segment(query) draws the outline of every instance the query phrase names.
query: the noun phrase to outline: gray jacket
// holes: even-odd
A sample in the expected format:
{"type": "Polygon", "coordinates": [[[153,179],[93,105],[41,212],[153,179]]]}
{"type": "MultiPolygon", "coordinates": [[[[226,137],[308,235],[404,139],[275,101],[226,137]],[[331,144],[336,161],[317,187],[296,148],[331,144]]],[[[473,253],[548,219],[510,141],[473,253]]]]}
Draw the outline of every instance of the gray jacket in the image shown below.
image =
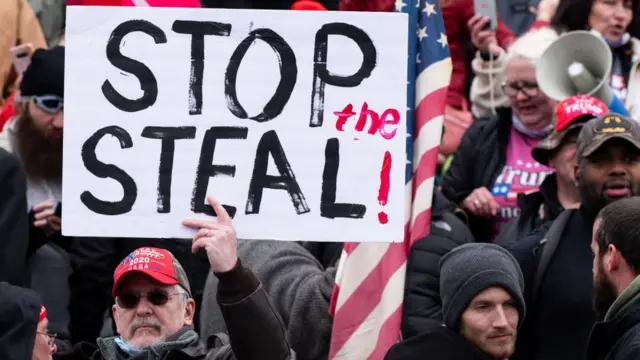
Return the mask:
{"type": "MultiPolygon", "coordinates": [[[[320,263],[302,246],[295,242],[244,240],[238,239],[238,255],[244,265],[253,272],[263,285],[277,312],[283,320],[290,346],[295,351],[298,358],[306,360],[328,359],[332,320],[329,314],[329,304],[335,280],[335,268],[324,269],[320,263]]],[[[205,287],[201,315],[201,335],[205,338],[214,334],[228,332],[221,320],[222,315],[219,307],[215,300],[218,283],[218,279],[210,273],[205,287]]]]}

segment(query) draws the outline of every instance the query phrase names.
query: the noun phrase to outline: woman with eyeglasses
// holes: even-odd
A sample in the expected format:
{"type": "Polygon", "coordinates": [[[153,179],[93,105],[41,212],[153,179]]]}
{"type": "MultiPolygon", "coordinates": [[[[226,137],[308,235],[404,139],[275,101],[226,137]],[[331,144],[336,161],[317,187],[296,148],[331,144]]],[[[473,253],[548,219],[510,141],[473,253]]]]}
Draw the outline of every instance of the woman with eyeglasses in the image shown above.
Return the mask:
{"type": "Polygon", "coordinates": [[[56,335],[48,331],[48,324],[47,313],[37,293],[29,289],[13,286],[5,282],[0,282],[0,360],[51,360],[53,355],[57,350],[56,335]]]}
{"type": "MultiPolygon", "coordinates": [[[[448,170],[444,175],[442,183],[442,192],[449,199],[462,207],[469,216],[469,225],[477,241],[487,242],[493,241],[504,225],[519,214],[517,203],[518,194],[536,191],[551,169],[536,162],[531,155],[531,151],[552,129],[552,117],[556,103],[541,92],[537,84],[535,64],[545,50],[558,36],[554,31],[547,29],[530,31],[510,46],[508,53],[496,46],[489,47],[490,41],[477,48],[495,51],[496,58],[501,57],[506,60],[504,67],[492,70],[492,79],[489,85],[476,81],[475,86],[489,86],[493,82],[500,82],[507,97],[505,106],[497,109],[495,114],[478,118],[466,132],[448,170]]],[[[476,107],[484,105],[480,101],[476,107]]]]}

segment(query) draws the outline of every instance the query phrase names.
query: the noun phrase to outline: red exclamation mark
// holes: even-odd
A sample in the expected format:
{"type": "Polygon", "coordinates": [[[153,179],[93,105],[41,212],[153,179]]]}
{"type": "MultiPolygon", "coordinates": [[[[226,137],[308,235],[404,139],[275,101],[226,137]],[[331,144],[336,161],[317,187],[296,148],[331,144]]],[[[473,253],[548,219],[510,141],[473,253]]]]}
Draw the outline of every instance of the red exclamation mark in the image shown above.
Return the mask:
{"type": "MultiPolygon", "coordinates": [[[[384,157],[382,167],[380,173],[380,185],[378,193],[378,201],[380,205],[384,206],[387,204],[389,191],[390,187],[390,173],[392,162],[392,158],[390,152],[386,150],[384,157]]],[[[378,219],[381,224],[385,224],[388,223],[388,215],[384,211],[378,212],[378,219]]]]}

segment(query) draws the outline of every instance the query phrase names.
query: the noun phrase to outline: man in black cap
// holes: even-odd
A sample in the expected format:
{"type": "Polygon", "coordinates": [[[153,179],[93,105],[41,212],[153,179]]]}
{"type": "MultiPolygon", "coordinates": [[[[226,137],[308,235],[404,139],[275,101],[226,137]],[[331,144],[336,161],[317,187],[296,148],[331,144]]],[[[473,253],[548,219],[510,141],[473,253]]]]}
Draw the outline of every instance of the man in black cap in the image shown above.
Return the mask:
{"type": "Polygon", "coordinates": [[[530,315],[524,325],[519,337],[517,359],[554,360],[582,360],[591,328],[596,320],[596,315],[593,310],[591,295],[593,290],[592,271],[593,254],[590,245],[593,225],[598,212],[607,205],[623,198],[640,195],[640,124],[623,116],[609,113],[584,123],[577,140],[575,174],[580,196],[581,205],[578,209],[564,210],[553,223],[542,227],[510,249],[519,262],[525,277],[527,306],[530,315]]]}
{"type": "Polygon", "coordinates": [[[495,242],[506,247],[522,239],[538,227],[554,220],[564,209],[577,208],[579,204],[579,195],[574,175],[574,171],[577,137],[584,123],[591,119],[602,115],[608,112],[606,104],[599,99],[586,95],[575,95],[564,100],[556,106],[554,117],[554,130],[532,150],[532,156],[538,163],[553,168],[555,172],[546,176],[536,192],[518,195],[517,201],[520,212],[517,218],[510,221],[501,231],[495,242]]]}
{"type": "Polygon", "coordinates": [[[472,243],[459,246],[444,256],[440,261],[440,287],[444,324],[433,320],[430,327],[424,327],[424,333],[406,340],[392,347],[386,355],[385,360],[414,359],[423,359],[427,353],[429,359],[507,360],[514,352],[518,328],[525,318],[524,279],[516,260],[508,251],[498,245],[483,243],[472,243]]]}

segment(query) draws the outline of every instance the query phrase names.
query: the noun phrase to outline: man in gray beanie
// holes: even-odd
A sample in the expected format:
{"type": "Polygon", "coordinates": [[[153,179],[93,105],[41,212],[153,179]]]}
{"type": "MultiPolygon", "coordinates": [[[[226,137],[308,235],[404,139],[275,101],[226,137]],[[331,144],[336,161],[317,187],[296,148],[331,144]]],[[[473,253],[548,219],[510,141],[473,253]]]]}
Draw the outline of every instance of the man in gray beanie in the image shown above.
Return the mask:
{"type": "Polygon", "coordinates": [[[405,340],[391,348],[384,360],[407,359],[421,359],[426,354],[430,354],[430,359],[483,360],[506,360],[514,353],[517,331],[525,318],[524,285],[523,275],[515,258],[507,251],[498,245],[485,243],[470,243],[458,247],[447,254],[440,260],[440,293],[442,301],[444,324],[433,321],[421,335],[405,340]]]}

